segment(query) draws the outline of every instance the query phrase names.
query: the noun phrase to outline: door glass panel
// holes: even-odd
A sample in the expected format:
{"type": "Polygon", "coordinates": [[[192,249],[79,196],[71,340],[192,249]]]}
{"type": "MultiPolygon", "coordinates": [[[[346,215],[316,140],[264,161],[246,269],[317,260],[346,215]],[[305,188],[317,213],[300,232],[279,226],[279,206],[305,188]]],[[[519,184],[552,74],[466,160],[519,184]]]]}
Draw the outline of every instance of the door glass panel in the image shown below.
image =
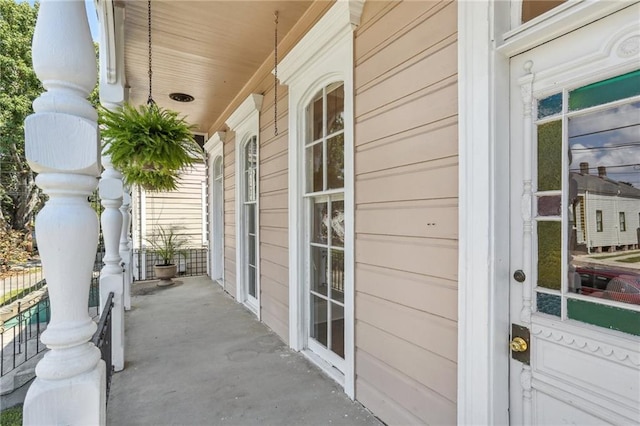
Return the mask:
{"type": "Polygon", "coordinates": [[[539,216],[559,216],[561,213],[561,198],[560,194],[555,196],[542,196],[538,197],[538,203],[537,207],[539,216]]]}
{"type": "Polygon", "coordinates": [[[327,145],[327,189],[335,189],[344,187],[344,133],[342,133],[328,140],[327,145]]]}
{"type": "Polygon", "coordinates": [[[538,101],[538,119],[547,117],[558,114],[562,112],[562,93],[558,93],[538,101]]]}
{"type": "Polygon", "coordinates": [[[313,205],[312,216],[311,220],[312,224],[312,228],[311,241],[315,243],[324,244],[328,244],[328,231],[327,202],[318,202],[316,201],[313,205]]]}
{"type": "Polygon", "coordinates": [[[344,252],[336,249],[331,249],[331,299],[344,303],[344,252]]]}
{"type": "Polygon", "coordinates": [[[310,267],[310,286],[311,290],[324,296],[328,295],[327,275],[328,267],[328,250],[325,248],[310,246],[310,253],[311,262],[310,267]]]}
{"type": "MultiPolygon", "coordinates": [[[[581,278],[573,285],[569,284],[569,291],[595,298],[615,301],[624,304],[640,305],[640,253],[638,249],[640,224],[637,220],[640,204],[640,102],[634,102],[573,117],[568,120],[568,137],[571,155],[570,172],[570,181],[575,190],[571,197],[575,224],[568,222],[571,228],[569,266],[581,278]]],[[[593,309],[594,304],[574,305],[574,309],[572,318],[583,320],[586,311],[593,309]]],[[[593,321],[598,321],[599,308],[593,311],[593,321]]],[[[615,314],[617,310],[606,310],[608,316],[615,314]]],[[[620,83],[603,82],[605,86],[620,83]]],[[[628,81],[630,77],[621,80],[628,81]]]]}
{"type": "Polygon", "coordinates": [[[632,72],[581,87],[569,92],[569,110],[574,111],[623,99],[638,95],[640,95],[640,69],[632,72]]]}
{"type": "Polygon", "coordinates": [[[561,316],[561,297],[558,295],[552,295],[544,293],[537,293],[537,311],[559,317],[561,316]]]}
{"type": "Polygon", "coordinates": [[[582,300],[568,299],[567,304],[568,316],[569,318],[595,325],[636,335],[640,335],[640,312],[616,307],[593,303],[582,300]]]}
{"type": "Polygon", "coordinates": [[[331,350],[339,356],[344,358],[344,308],[336,303],[331,303],[331,350]]]}
{"type": "Polygon", "coordinates": [[[560,290],[561,284],[561,222],[551,221],[541,221],[537,223],[538,247],[538,277],[537,286],[546,288],[560,290]]]}
{"type": "Polygon", "coordinates": [[[310,308],[311,318],[310,337],[314,338],[319,343],[326,347],[328,346],[328,324],[327,315],[328,305],[326,300],[314,295],[310,295],[310,308]]]}
{"type": "Polygon", "coordinates": [[[538,125],[537,129],[538,173],[538,190],[540,191],[561,189],[562,165],[562,121],[559,120],[548,123],[538,125]]]}

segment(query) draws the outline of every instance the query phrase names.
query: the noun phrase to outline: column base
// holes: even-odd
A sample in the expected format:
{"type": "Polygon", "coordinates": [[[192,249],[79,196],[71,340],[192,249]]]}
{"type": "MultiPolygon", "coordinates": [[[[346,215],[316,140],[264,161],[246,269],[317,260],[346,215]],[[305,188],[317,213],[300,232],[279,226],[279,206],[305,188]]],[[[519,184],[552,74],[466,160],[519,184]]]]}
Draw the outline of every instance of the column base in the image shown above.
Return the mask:
{"type": "Polygon", "coordinates": [[[71,425],[96,425],[101,426],[106,424],[106,373],[104,360],[100,360],[96,367],[88,372],[68,379],[56,380],[48,380],[36,378],[29,389],[23,406],[23,426],[50,424],[71,425]]]}

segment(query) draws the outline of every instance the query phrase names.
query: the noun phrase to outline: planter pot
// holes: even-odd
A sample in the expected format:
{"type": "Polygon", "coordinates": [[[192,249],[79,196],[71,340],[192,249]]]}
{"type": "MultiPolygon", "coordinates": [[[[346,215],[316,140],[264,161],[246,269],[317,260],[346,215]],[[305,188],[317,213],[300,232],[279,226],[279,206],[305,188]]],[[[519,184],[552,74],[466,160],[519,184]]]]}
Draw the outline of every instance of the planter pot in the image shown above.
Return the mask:
{"type": "Polygon", "coordinates": [[[160,281],[157,286],[168,286],[174,284],[172,278],[176,276],[177,270],[177,264],[171,264],[169,265],[154,265],[154,271],[156,276],[160,281]]]}

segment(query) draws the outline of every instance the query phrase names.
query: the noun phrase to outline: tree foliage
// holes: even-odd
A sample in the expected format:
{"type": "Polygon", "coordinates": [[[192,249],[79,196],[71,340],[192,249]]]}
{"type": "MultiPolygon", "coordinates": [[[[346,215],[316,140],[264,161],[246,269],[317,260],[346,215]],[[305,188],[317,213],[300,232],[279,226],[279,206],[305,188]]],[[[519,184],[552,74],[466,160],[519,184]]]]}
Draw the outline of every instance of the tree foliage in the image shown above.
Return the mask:
{"type": "Polygon", "coordinates": [[[32,68],[31,45],[39,6],[37,2],[32,6],[26,2],[16,3],[12,0],[0,0],[0,205],[0,219],[4,219],[15,229],[24,229],[41,202],[41,196],[35,184],[35,175],[27,165],[24,153],[24,119],[33,112],[32,101],[44,90],[32,68]]]}
{"type": "MultiPolygon", "coordinates": [[[[31,47],[39,6],[38,2],[31,6],[27,1],[18,3],[13,0],[0,0],[0,227],[6,222],[12,229],[24,230],[44,202],[44,197],[35,183],[35,173],[29,168],[25,156],[24,122],[27,116],[33,113],[32,103],[44,90],[32,67],[31,47]]],[[[99,104],[98,84],[89,96],[89,100],[96,108],[99,104]]],[[[96,51],[96,60],[98,60],[98,45],[94,43],[96,51]]]]}

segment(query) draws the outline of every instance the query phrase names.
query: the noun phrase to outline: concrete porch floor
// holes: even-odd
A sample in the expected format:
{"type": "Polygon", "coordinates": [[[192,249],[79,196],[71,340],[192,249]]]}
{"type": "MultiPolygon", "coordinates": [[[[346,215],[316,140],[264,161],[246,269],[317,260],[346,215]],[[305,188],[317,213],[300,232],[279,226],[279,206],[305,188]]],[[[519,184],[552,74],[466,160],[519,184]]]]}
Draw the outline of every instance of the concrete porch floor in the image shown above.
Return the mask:
{"type": "Polygon", "coordinates": [[[107,412],[107,424],[115,425],[381,425],[379,421],[359,403],[351,401],[338,385],[300,354],[292,351],[269,329],[207,277],[178,278],[178,284],[168,288],[158,288],[155,281],[135,283],[132,289],[132,310],[126,313],[126,342],[125,369],[113,376],[107,412]]]}

